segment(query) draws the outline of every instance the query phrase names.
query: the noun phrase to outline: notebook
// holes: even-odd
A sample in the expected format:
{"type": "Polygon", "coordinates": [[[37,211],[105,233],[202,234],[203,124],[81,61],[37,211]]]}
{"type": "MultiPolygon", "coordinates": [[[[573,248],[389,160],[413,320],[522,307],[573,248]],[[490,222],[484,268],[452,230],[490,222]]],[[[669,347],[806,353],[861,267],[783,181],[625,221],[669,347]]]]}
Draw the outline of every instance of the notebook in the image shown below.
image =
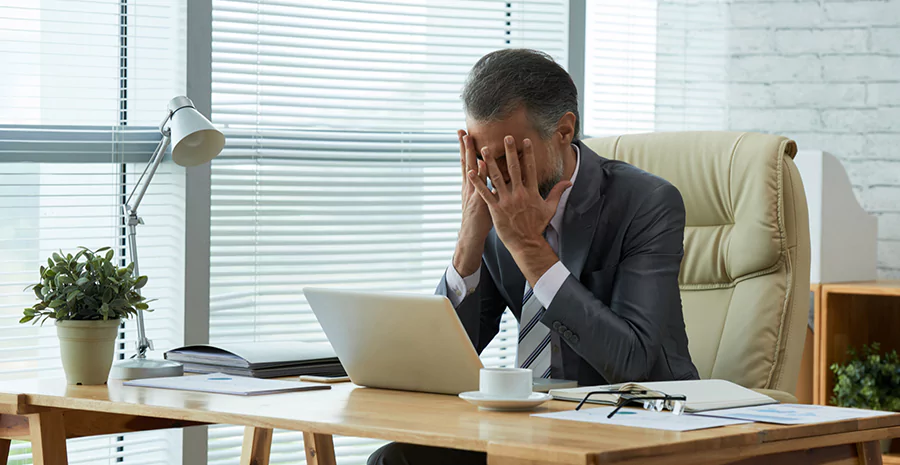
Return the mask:
{"type": "MultiPolygon", "coordinates": [[[[548,392],[554,399],[580,402],[588,392],[600,390],[645,390],[661,392],[670,395],[682,395],[686,396],[685,411],[691,413],[720,409],[772,404],[778,403],[775,399],[743,387],[725,380],[689,380],[683,381],[628,383],[567,389],[553,389],[548,392]]],[[[588,402],[606,404],[615,404],[618,400],[618,394],[598,395],[591,396],[588,402]]]]}
{"type": "Polygon", "coordinates": [[[239,395],[247,396],[299,391],[331,389],[329,385],[325,384],[263,379],[227,375],[223,373],[214,373],[206,375],[196,375],[132,380],[122,383],[127,386],[145,387],[239,395]]]}
{"type": "Polygon", "coordinates": [[[186,372],[201,373],[209,373],[222,372],[233,375],[266,378],[300,375],[341,376],[346,374],[331,346],[327,343],[277,342],[243,342],[212,345],[203,344],[191,345],[171,350],[165,353],[165,358],[182,363],[186,372]]]}

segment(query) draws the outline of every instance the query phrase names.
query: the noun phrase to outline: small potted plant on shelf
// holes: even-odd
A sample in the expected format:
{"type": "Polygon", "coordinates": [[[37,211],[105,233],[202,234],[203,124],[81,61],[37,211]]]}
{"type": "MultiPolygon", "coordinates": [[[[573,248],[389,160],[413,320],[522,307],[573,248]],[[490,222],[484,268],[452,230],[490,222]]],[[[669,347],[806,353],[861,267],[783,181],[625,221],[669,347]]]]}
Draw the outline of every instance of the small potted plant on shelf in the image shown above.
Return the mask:
{"type": "MultiPolygon", "coordinates": [[[[875,342],[870,345],[864,345],[860,355],[851,347],[847,352],[849,360],[843,364],[832,364],[830,368],[835,376],[834,396],[830,399],[832,404],[844,407],[900,412],[900,358],[895,350],[882,354],[879,343],[875,342]]],[[[882,440],[882,448],[884,452],[889,452],[891,440],[882,440]]]]}
{"type": "Polygon", "coordinates": [[[122,319],[135,315],[138,309],[149,311],[148,302],[137,292],[149,281],[146,276],[133,277],[133,263],[121,268],[113,263],[114,251],[106,247],[94,251],[81,246],[76,254],[53,253],[46,266],[40,266],[40,282],[29,286],[39,301],[35,306],[25,309],[20,323],[43,323],[48,319],[55,319],[61,357],[68,384],[89,385],[106,384],[112,363],[118,329],[122,319]]]}

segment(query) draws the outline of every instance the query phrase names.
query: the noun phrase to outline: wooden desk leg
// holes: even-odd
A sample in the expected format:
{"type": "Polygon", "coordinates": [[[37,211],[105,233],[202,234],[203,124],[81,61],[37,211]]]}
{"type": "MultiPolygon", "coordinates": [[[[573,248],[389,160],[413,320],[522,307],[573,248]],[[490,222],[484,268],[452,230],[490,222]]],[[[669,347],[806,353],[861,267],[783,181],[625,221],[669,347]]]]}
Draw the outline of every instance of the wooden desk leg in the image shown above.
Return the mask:
{"type": "Polygon", "coordinates": [[[857,448],[858,460],[859,465],[883,465],[880,441],[869,441],[871,442],[859,443],[856,444],[857,448]]]}
{"type": "Polygon", "coordinates": [[[66,435],[62,413],[57,411],[53,411],[27,415],[29,426],[29,433],[32,445],[33,465],[67,465],[66,435]]]}
{"type": "Polygon", "coordinates": [[[269,428],[262,428],[246,427],[243,441],[240,465],[268,465],[270,456],[271,446],[273,433],[273,429],[269,428]]]}
{"type": "Polygon", "coordinates": [[[0,465],[7,465],[11,444],[11,440],[7,439],[0,439],[0,465]]]}
{"type": "Polygon", "coordinates": [[[310,433],[304,432],[303,435],[306,453],[307,465],[335,465],[336,462],[332,435],[310,433]]]}

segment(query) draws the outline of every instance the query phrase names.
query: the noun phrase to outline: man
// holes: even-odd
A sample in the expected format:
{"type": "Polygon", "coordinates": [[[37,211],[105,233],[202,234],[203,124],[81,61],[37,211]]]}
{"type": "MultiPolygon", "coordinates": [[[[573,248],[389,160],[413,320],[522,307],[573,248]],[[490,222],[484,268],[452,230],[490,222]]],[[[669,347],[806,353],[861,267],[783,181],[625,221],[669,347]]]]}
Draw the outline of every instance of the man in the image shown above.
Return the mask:
{"type": "MultiPolygon", "coordinates": [[[[509,308],[519,321],[518,366],[533,369],[534,376],[576,380],[582,386],[632,381],[698,379],[698,373],[689,356],[677,279],[683,254],[684,206],[679,191],[666,181],[627,164],[601,158],[578,140],[577,90],[570,76],[545,53],[522,49],[494,51],[477,61],[462,92],[469,130],[458,132],[463,179],[462,198],[463,213],[455,254],[437,290],[450,299],[479,354],[496,335],[504,309],[509,308]]],[[[485,464],[484,453],[394,443],[379,450],[370,459],[369,464],[485,464]]]]}

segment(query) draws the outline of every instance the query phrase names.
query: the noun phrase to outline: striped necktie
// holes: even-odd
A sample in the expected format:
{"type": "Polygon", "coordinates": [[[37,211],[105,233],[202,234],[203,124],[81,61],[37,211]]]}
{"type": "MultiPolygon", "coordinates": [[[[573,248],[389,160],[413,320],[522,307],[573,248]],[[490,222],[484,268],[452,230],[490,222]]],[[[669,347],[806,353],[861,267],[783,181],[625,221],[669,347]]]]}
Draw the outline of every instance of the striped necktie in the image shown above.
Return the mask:
{"type": "Polygon", "coordinates": [[[533,291],[526,281],[526,290],[523,300],[523,306],[520,320],[517,356],[517,361],[520,368],[531,368],[535,377],[549,378],[551,369],[550,343],[551,337],[550,329],[539,321],[546,310],[535,296],[533,291]]]}

